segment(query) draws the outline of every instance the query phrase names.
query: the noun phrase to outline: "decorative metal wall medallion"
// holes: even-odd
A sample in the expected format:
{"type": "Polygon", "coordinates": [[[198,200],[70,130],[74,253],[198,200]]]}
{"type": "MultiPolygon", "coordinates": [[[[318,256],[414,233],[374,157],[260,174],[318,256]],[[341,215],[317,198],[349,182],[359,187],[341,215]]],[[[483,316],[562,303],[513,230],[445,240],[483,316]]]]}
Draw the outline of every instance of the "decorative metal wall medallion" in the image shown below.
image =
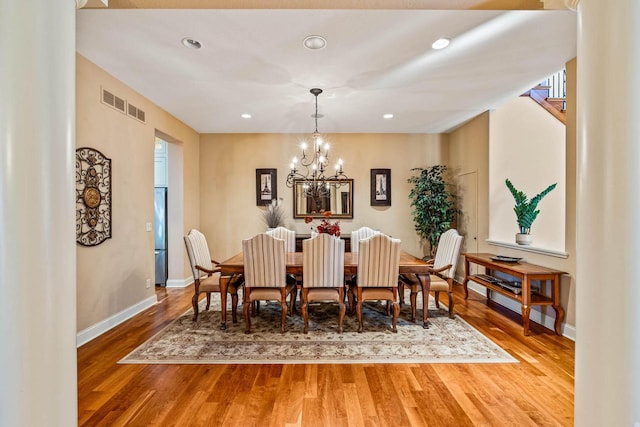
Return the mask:
{"type": "Polygon", "coordinates": [[[85,246],[96,246],[111,237],[111,160],[105,156],[99,151],[88,147],[84,147],[76,149],[76,240],[78,244],[85,246]]]}

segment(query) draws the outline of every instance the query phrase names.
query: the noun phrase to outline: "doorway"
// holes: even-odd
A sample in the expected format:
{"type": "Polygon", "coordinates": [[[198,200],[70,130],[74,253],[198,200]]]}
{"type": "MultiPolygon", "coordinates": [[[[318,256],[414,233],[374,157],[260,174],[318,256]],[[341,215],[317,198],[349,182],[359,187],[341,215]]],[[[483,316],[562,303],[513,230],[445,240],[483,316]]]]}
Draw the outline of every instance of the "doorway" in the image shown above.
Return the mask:
{"type": "Polygon", "coordinates": [[[163,156],[155,156],[154,178],[154,186],[166,188],[166,252],[167,274],[165,287],[184,287],[186,281],[184,275],[184,253],[183,230],[184,226],[183,199],[183,144],[174,138],[156,129],[155,134],[155,147],[165,146],[161,149],[167,153],[163,156]]]}
{"type": "MultiPolygon", "coordinates": [[[[472,171],[458,175],[457,180],[458,184],[457,193],[457,208],[459,213],[458,220],[458,230],[464,237],[461,250],[461,253],[478,253],[478,211],[477,200],[478,196],[477,179],[477,171],[472,171]]],[[[458,264],[456,268],[458,278],[455,279],[457,280],[465,275],[463,257],[459,257],[458,264]]],[[[472,266],[473,270],[478,267],[472,266]]]]}

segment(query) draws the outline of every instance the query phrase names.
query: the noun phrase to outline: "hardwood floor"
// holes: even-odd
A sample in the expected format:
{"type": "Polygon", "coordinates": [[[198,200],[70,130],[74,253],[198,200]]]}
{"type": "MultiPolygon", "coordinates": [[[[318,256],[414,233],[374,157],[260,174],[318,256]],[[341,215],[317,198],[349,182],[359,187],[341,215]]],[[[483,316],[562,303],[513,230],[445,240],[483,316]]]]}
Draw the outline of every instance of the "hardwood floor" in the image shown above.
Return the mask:
{"type": "Polygon", "coordinates": [[[160,303],[97,338],[78,349],[78,374],[79,426],[89,426],[309,426],[573,426],[574,394],[574,343],[535,323],[531,323],[531,336],[523,337],[520,316],[492,302],[487,306],[485,298],[471,291],[468,302],[464,300],[461,286],[456,286],[455,312],[519,360],[518,364],[423,364],[293,365],[118,365],[119,360],[190,307],[193,289],[159,289],[157,293],[160,303]]]}

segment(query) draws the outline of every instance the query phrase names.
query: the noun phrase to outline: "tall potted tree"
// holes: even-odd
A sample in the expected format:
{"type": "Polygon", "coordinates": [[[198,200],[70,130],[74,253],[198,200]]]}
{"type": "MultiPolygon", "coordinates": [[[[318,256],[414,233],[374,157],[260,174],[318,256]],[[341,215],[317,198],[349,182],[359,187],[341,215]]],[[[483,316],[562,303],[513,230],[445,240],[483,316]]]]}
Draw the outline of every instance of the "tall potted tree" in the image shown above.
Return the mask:
{"type": "Polygon", "coordinates": [[[417,234],[429,242],[429,254],[434,257],[440,236],[451,227],[454,222],[457,211],[455,207],[455,195],[452,190],[453,184],[446,182],[447,167],[443,165],[437,165],[426,168],[412,168],[411,172],[418,172],[417,176],[409,177],[408,182],[414,185],[409,194],[413,210],[412,214],[417,234]]]}
{"type": "Polygon", "coordinates": [[[530,235],[530,231],[532,224],[540,212],[537,208],[537,206],[542,199],[544,197],[556,187],[557,183],[555,183],[549,186],[544,190],[529,200],[526,194],[516,189],[508,178],[506,180],[506,185],[513,196],[516,203],[514,207],[514,211],[516,215],[518,226],[521,232],[516,234],[516,243],[523,245],[530,245],[532,242],[532,236],[530,235]]]}

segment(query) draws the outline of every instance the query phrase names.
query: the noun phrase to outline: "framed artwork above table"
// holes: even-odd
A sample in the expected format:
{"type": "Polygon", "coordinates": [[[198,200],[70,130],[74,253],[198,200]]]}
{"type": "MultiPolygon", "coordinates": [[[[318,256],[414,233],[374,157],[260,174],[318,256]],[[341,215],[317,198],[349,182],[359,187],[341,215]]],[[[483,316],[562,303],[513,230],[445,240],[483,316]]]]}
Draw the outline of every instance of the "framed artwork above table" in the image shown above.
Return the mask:
{"type": "Polygon", "coordinates": [[[371,169],[371,179],[370,183],[371,187],[370,196],[370,206],[391,206],[391,169],[371,169]]]}
{"type": "Polygon", "coordinates": [[[256,205],[260,206],[270,204],[273,199],[277,199],[277,169],[256,169],[256,205]]]}

